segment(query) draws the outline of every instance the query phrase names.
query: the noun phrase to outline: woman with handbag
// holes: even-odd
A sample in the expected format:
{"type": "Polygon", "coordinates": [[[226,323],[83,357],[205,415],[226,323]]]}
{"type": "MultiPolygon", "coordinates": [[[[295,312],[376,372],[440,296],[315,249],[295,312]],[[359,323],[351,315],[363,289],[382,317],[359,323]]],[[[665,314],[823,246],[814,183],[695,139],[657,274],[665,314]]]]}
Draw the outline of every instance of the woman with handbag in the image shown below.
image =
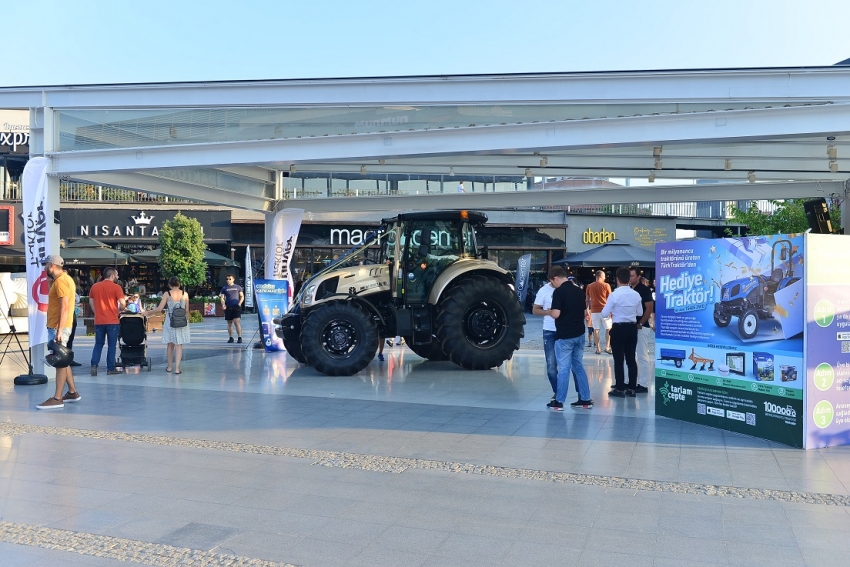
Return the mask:
{"type": "Polygon", "coordinates": [[[183,351],[183,345],[191,343],[187,317],[189,297],[181,288],[180,281],[178,277],[171,277],[168,282],[170,290],[164,294],[158,307],[142,313],[146,316],[154,313],[165,312],[165,318],[162,329],[162,342],[167,345],[167,372],[172,372],[172,354],[175,360],[174,373],[181,374],[180,367],[183,351]]]}

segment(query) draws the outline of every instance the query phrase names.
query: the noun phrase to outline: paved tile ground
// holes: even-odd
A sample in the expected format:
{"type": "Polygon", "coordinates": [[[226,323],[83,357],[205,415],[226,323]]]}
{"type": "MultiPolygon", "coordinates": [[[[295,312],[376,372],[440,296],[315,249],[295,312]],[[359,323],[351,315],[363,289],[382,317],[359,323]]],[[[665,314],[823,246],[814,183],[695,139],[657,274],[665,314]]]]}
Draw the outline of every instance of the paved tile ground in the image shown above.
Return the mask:
{"type": "MultiPolygon", "coordinates": [[[[270,355],[225,342],[224,322],[207,319],[193,334],[180,377],[164,371],[164,349],[155,333],[148,337],[154,370],[91,378],[84,365],[76,378],[83,401],[54,412],[38,412],[34,406],[53,394],[53,386],[14,387],[11,378],[23,371],[12,354],[0,365],[0,565],[286,565],[322,566],[543,565],[668,566],[766,565],[846,566],[850,543],[850,447],[806,451],[654,416],[654,393],[633,399],[605,399],[612,375],[610,357],[586,354],[595,405],[591,410],[550,412],[544,407],[550,396],[539,345],[539,318],[530,317],[523,349],[501,369],[467,372],[451,364],[425,362],[404,347],[385,348],[386,363],[375,362],[355,377],[324,377],[281,354],[270,355]]],[[[93,338],[77,337],[77,358],[87,363],[93,338]]]]}

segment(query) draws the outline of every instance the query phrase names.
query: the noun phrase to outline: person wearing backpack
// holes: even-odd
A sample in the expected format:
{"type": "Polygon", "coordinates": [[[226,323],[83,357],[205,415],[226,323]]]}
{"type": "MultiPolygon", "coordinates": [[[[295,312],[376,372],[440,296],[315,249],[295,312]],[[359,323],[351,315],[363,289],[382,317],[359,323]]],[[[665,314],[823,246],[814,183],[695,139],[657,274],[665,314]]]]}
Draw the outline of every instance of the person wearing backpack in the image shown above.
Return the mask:
{"type": "Polygon", "coordinates": [[[173,369],[175,374],[181,374],[180,365],[183,352],[183,344],[190,344],[190,335],[187,315],[188,311],[189,297],[181,288],[180,280],[176,277],[171,277],[168,282],[169,290],[163,297],[157,308],[144,312],[144,316],[165,311],[165,318],[162,329],[162,342],[167,345],[167,372],[172,372],[172,357],[174,357],[174,365],[173,369]]]}

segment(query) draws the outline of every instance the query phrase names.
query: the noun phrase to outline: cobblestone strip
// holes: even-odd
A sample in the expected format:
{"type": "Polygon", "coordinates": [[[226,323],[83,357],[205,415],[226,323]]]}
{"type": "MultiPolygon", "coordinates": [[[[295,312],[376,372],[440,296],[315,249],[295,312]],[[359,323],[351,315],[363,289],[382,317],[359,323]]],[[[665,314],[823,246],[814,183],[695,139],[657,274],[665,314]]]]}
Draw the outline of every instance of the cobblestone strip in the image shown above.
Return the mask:
{"type": "Polygon", "coordinates": [[[607,488],[728,497],[757,500],[774,500],[788,502],[840,506],[850,506],[850,495],[776,490],[681,482],[657,481],[598,475],[570,473],[435,460],[381,456],[319,450],[311,450],[231,442],[211,441],[185,438],[17,424],[7,422],[0,424],[0,435],[18,435],[34,433],[160,445],[309,459],[315,464],[332,467],[357,469],[381,472],[402,473],[408,469],[432,470],[506,478],[596,486],[607,488]]]}
{"type": "Polygon", "coordinates": [[[83,555],[131,562],[158,567],[188,566],[195,567],[295,567],[290,564],[285,564],[269,561],[214,553],[101,535],[0,521],[0,541],[14,544],[75,553],[83,555]]]}

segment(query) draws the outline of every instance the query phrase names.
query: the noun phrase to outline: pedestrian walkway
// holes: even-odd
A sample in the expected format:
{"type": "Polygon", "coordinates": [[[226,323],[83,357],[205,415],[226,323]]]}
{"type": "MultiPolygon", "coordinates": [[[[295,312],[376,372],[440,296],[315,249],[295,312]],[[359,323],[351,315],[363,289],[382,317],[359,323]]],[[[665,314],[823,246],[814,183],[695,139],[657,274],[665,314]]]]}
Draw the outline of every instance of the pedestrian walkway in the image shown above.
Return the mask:
{"type": "Polygon", "coordinates": [[[82,364],[75,376],[83,400],[57,411],[39,412],[34,406],[52,393],[53,385],[13,387],[12,378],[23,371],[10,354],[0,370],[0,565],[255,565],[354,566],[519,565],[644,566],[785,565],[844,566],[850,546],[850,447],[806,451],[654,416],[654,394],[610,401],[605,394],[613,380],[610,355],[585,356],[595,405],[592,409],[551,412],[544,407],[551,395],[541,350],[533,349],[538,322],[530,317],[523,348],[501,368],[470,373],[449,363],[424,361],[405,347],[385,347],[386,362],[375,361],[354,377],[326,377],[282,354],[255,352],[246,331],[246,344],[228,344],[225,321],[212,318],[193,328],[180,376],[165,372],[164,349],[157,334],[148,334],[153,371],[130,369],[118,376],[88,376],[87,365],[94,337],[76,337],[75,350],[82,364]]]}

